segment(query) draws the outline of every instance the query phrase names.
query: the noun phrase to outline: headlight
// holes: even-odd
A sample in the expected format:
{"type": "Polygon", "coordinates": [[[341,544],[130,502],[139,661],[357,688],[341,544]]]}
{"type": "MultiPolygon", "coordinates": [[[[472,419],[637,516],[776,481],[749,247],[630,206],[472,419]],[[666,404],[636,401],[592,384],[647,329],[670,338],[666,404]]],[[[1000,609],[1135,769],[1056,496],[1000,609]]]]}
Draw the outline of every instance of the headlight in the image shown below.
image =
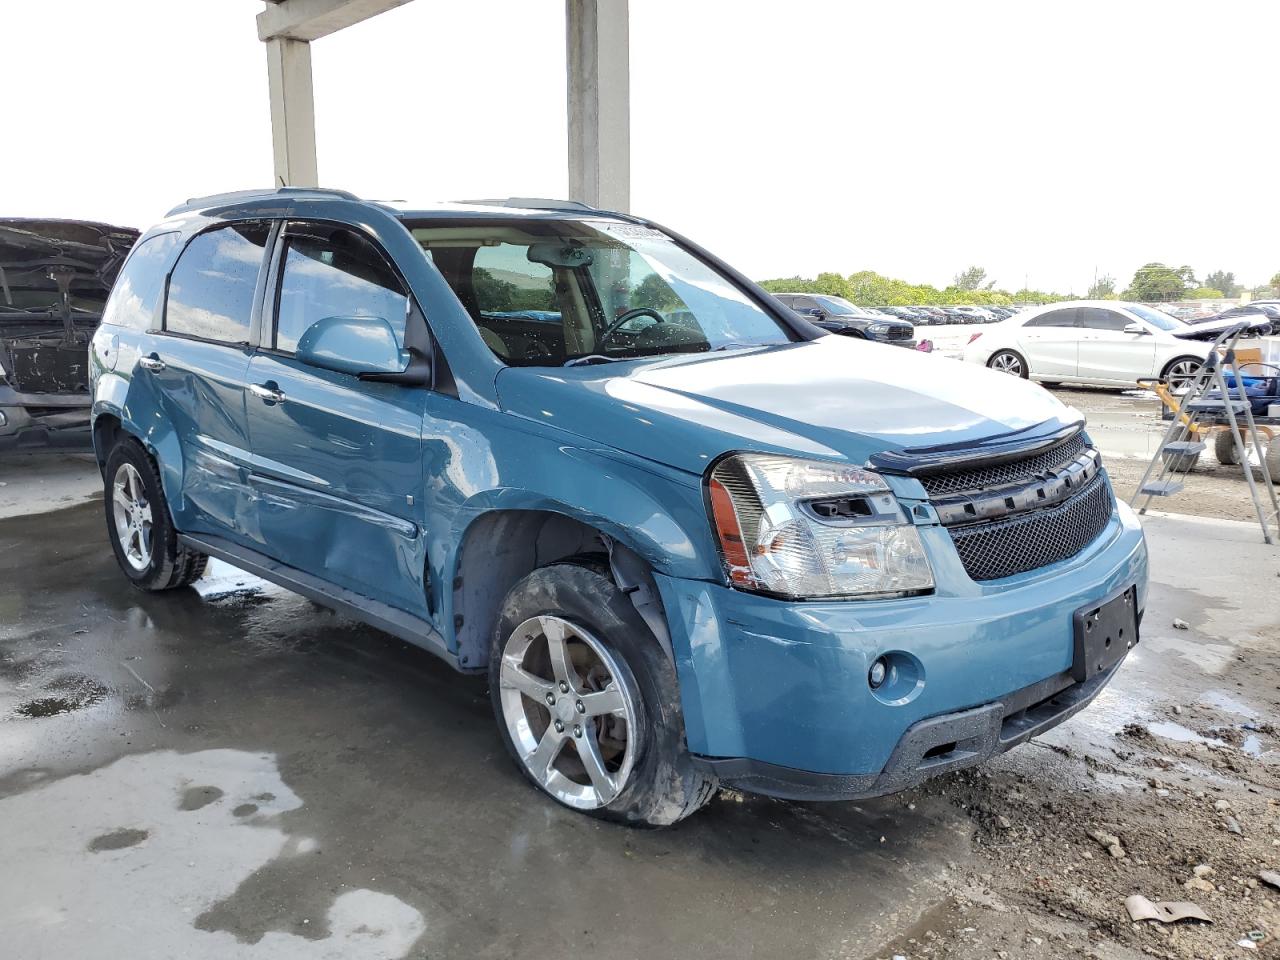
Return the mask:
{"type": "Polygon", "coordinates": [[[917,593],[933,589],[933,577],[917,531],[879,474],[859,467],[768,455],[744,454],[729,456],[715,465],[708,478],[710,508],[730,581],[739,588],[796,597],[868,597],[917,593]]]}

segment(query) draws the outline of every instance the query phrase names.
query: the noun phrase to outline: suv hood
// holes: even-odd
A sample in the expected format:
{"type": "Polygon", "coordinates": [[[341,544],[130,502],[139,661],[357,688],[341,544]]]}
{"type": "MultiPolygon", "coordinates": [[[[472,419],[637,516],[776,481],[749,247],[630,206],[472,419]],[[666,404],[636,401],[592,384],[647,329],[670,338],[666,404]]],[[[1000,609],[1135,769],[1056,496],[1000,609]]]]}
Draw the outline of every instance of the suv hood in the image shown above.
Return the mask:
{"type": "Polygon", "coordinates": [[[974,445],[1037,425],[1065,426],[1084,418],[1038,385],[972,364],[868,341],[825,335],[812,341],[719,354],[699,354],[566,368],[508,367],[498,375],[497,388],[501,408],[515,415],[549,424],[605,445],[700,475],[717,456],[732,450],[756,450],[864,463],[873,453],[945,445],[974,445]]]}

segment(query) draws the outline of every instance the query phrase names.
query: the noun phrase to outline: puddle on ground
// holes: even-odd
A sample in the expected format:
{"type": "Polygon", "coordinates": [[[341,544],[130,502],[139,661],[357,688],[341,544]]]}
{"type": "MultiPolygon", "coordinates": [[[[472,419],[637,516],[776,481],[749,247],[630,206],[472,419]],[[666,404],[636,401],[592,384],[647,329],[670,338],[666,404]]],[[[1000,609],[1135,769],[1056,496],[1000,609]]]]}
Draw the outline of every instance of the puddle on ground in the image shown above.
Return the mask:
{"type": "Polygon", "coordinates": [[[1240,749],[1251,756],[1257,757],[1261,757],[1264,752],[1261,739],[1257,734],[1251,734],[1246,736],[1242,743],[1240,749]]]}
{"type": "Polygon", "coordinates": [[[1228,745],[1225,741],[1217,739],[1205,737],[1182,725],[1171,721],[1158,721],[1145,724],[1146,729],[1155,736],[1181,743],[1197,743],[1224,747],[1228,745]]]}
{"type": "Polygon", "coordinates": [[[1251,718],[1257,716],[1257,711],[1235,698],[1223,692],[1216,690],[1203,692],[1198,699],[1198,703],[1240,716],[1251,718]]]}
{"type": "Polygon", "coordinates": [[[47,718],[73,712],[98,703],[107,697],[109,689],[97,680],[81,675],[71,675],[58,678],[45,685],[44,690],[55,695],[36,697],[19,705],[13,710],[16,716],[31,719],[47,718]]]}

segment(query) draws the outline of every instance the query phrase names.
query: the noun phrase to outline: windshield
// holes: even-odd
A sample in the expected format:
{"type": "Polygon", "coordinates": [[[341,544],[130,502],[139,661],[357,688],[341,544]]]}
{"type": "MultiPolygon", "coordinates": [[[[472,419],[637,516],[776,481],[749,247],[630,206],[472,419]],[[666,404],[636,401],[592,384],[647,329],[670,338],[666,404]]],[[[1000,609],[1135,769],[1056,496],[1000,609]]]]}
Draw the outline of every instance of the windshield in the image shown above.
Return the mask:
{"type": "Polygon", "coordinates": [[[658,231],[639,225],[602,220],[430,220],[407,225],[467,310],[488,347],[507,364],[552,366],[585,359],[589,362],[784,343],[792,340],[782,325],[733,282],[658,231]]]}
{"type": "Polygon", "coordinates": [[[1166,331],[1182,330],[1187,324],[1161,311],[1147,307],[1141,304],[1129,303],[1125,305],[1128,310],[1160,329],[1166,331]]]}

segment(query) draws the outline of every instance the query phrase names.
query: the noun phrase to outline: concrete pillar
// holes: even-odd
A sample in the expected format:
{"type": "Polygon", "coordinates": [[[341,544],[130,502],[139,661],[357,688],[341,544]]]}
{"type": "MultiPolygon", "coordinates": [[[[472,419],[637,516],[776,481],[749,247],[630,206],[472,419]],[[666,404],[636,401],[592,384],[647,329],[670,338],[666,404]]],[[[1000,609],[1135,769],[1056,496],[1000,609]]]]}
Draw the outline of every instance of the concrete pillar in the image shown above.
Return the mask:
{"type": "Polygon", "coordinates": [[[275,186],[318,187],[314,105],[310,45],[308,41],[279,36],[266,40],[275,176],[275,186]]]}
{"type": "Polygon", "coordinates": [[[569,197],[592,205],[625,213],[630,207],[629,94],[629,51],[628,0],[566,0],[569,197]]]}

